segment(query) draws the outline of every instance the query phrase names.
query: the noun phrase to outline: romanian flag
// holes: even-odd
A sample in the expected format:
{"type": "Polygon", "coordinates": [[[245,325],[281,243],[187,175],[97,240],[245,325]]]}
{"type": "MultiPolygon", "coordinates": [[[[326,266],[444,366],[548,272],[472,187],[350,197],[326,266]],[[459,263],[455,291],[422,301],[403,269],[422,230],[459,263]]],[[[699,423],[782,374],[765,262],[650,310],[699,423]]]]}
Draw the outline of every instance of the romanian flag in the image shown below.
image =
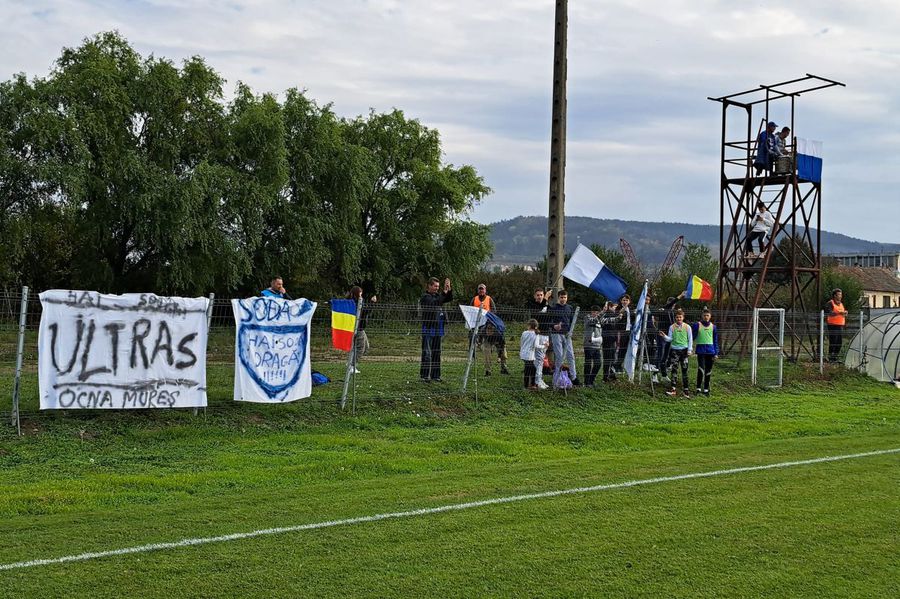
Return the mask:
{"type": "Polygon", "coordinates": [[[352,347],[356,321],[357,304],[354,300],[346,299],[332,299],[330,303],[332,314],[332,343],[334,348],[345,351],[351,351],[352,347]]]}
{"type": "Polygon", "coordinates": [[[686,299],[701,300],[711,300],[713,297],[713,291],[711,285],[706,281],[695,275],[692,275],[687,282],[685,293],[686,299]]]}

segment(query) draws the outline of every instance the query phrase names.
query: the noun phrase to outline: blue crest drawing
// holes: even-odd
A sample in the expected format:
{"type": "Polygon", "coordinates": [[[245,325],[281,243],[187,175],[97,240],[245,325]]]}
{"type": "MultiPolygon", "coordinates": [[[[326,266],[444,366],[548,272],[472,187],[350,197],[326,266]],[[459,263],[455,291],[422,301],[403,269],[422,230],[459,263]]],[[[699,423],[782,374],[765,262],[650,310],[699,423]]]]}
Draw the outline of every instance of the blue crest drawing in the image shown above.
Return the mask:
{"type": "Polygon", "coordinates": [[[238,338],[238,354],[244,370],[271,400],[284,401],[287,391],[296,384],[301,375],[306,360],[308,325],[262,325],[254,323],[243,323],[239,325],[238,338]]]}

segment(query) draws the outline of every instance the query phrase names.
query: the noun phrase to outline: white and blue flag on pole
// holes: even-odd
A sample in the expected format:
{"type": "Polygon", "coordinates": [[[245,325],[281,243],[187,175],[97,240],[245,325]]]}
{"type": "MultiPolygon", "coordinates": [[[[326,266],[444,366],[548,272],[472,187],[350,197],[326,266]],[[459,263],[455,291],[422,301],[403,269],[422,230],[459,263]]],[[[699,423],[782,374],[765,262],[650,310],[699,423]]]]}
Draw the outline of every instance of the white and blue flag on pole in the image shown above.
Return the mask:
{"type": "Polygon", "coordinates": [[[648,283],[645,282],[644,288],[636,306],[635,316],[630,333],[629,343],[625,355],[624,368],[630,381],[634,382],[634,372],[636,363],[639,358],[638,354],[641,346],[641,341],[645,328],[645,320],[648,307],[647,303],[648,283]]]}
{"type": "Polygon", "coordinates": [[[591,250],[580,243],[561,273],[563,277],[585,286],[601,294],[611,301],[618,301],[626,292],[627,287],[624,281],[604,264],[591,250]]]}
{"type": "Polygon", "coordinates": [[[797,138],[797,173],[799,178],[814,182],[821,182],[823,161],[822,158],[822,142],[797,138]]]}

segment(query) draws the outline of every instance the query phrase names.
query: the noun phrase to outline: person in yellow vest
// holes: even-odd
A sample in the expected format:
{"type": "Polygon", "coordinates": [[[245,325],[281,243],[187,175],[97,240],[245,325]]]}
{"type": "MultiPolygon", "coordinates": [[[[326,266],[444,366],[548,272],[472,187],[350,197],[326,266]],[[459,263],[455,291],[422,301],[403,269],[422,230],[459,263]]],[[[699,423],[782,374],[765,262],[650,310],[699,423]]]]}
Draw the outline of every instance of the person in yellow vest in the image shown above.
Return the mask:
{"type": "Polygon", "coordinates": [[[842,344],[843,334],[846,323],[846,317],[849,313],[844,307],[842,300],[842,289],[835,289],[832,293],[831,299],[825,304],[824,309],[829,342],[828,359],[829,362],[838,362],[842,344]]]}
{"type": "MultiPolygon", "coordinates": [[[[507,354],[504,335],[488,323],[479,328],[476,339],[477,347],[483,352],[485,364],[485,376],[491,376],[492,364],[492,349],[496,348],[502,374],[510,374],[507,365],[507,354]]],[[[486,284],[482,283],[477,287],[477,295],[473,298],[471,306],[483,308],[485,312],[496,312],[497,306],[493,298],[487,294],[486,284]]]]}

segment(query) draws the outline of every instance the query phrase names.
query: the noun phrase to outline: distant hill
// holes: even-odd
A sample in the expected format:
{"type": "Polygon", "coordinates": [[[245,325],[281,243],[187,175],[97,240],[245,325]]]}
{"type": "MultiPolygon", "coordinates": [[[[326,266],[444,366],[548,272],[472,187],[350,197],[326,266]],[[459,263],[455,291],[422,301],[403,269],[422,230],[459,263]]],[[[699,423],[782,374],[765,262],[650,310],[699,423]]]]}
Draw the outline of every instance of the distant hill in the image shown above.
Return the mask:
{"type": "MultiPolygon", "coordinates": [[[[719,227],[714,225],[700,225],[680,223],[631,221],[572,216],[566,218],[566,252],[572,252],[579,241],[585,245],[598,244],[619,249],[619,238],[625,238],[630,244],[639,260],[646,265],[655,265],[663,261],[674,239],[680,235],[685,235],[685,243],[700,243],[711,247],[717,254],[719,242],[719,227]]],[[[547,217],[521,216],[492,224],[491,238],[494,244],[492,263],[515,264],[532,264],[542,259],[546,251],[547,217]]],[[[900,244],[884,244],[855,238],[840,234],[822,231],[822,254],[847,253],[865,253],[887,251],[900,251],[900,244]]]]}

